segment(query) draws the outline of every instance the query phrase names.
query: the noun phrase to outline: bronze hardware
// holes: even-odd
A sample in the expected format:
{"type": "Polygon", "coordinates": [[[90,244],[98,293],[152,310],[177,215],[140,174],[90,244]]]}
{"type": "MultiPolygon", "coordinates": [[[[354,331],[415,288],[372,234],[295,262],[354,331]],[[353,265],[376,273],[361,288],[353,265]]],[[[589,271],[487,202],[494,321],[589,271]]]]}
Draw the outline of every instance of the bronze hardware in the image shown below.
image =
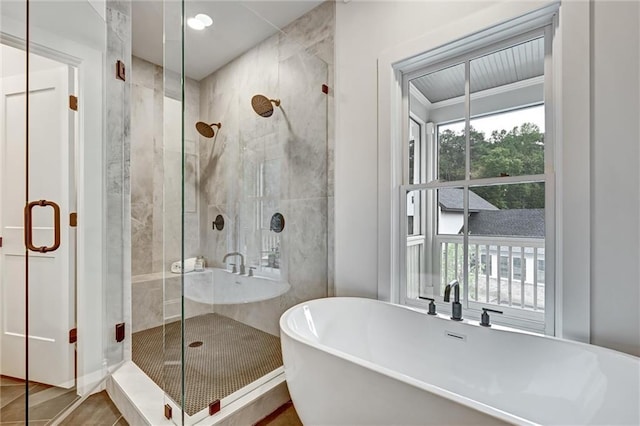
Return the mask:
{"type": "Polygon", "coordinates": [[[122,342],[125,338],[125,323],[117,323],[115,327],[115,337],[117,342],[122,342]]]}
{"type": "Polygon", "coordinates": [[[77,227],[77,213],[75,212],[71,212],[73,213],[70,213],[69,223],[70,227],[77,227]]]}
{"type": "Polygon", "coordinates": [[[217,399],[212,402],[212,403],[209,404],[209,415],[212,415],[220,411],[221,405],[221,403],[219,399],[217,399]]]}
{"type": "Polygon", "coordinates": [[[217,215],[215,220],[216,221],[212,222],[212,227],[213,229],[221,230],[224,228],[225,220],[224,222],[224,217],[221,215],[217,215]]]}
{"type": "Polygon", "coordinates": [[[74,329],[69,330],[69,343],[72,344],[77,342],[77,328],[72,328],[74,329]]]}
{"type": "Polygon", "coordinates": [[[322,86],[322,91],[324,94],[328,94],[329,90],[329,89],[328,85],[324,84],[322,86]]]}
{"type": "Polygon", "coordinates": [[[78,99],[76,96],[72,95],[70,95],[69,98],[69,108],[74,111],[77,111],[78,109],[78,99]]]}
{"type": "Polygon", "coordinates": [[[263,95],[259,95],[252,96],[251,103],[252,107],[257,114],[265,118],[269,117],[273,114],[274,110],[274,106],[279,107],[281,103],[279,99],[270,99],[263,95]]]}
{"type": "Polygon", "coordinates": [[[25,208],[24,214],[25,218],[25,244],[28,249],[35,252],[45,253],[54,251],[58,249],[60,245],[60,208],[54,201],[40,200],[30,202],[25,208]],[[43,246],[37,247],[33,245],[32,214],[32,209],[36,206],[44,207],[48,206],[52,207],[54,211],[54,244],[51,246],[43,246]]]}
{"type": "Polygon", "coordinates": [[[208,138],[212,138],[215,134],[215,132],[213,128],[214,126],[218,128],[219,130],[221,127],[221,123],[216,123],[208,124],[200,121],[196,123],[196,128],[199,133],[204,137],[208,138]]]}
{"type": "Polygon", "coordinates": [[[170,419],[172,418],[172,409],[170,405],[169,404],[165,404],[164,407],[164,414],[165,418],[170,419]]]}
{"type": "Polygon", "coordinates": [[[122,80],[122,81],[126,81],[126,75],[125,66],[123,62],[119,60],[118,60],[116,64],[116,78],[122,80]]]}
{"type": "Polygon", "coordinates": [[[2,246],[2,237],[0,237],[0,249],[2,246]]]}
{"type": "Polygon", "coordinates": [[[270,230],[275,232],[278,233],[282,232],[285,226],[285,221],[284,216],[280,213],[275,213],[272,217],[270,223],[270,230]]]}

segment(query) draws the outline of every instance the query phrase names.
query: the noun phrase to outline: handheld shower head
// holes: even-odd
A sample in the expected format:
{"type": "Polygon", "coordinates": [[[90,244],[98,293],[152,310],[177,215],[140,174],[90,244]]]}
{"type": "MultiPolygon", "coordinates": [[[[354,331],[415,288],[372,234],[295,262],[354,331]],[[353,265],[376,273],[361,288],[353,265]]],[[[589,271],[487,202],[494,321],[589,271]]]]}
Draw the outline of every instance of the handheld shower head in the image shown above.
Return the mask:
{"type": "Polygon", "coordinates": [[[256,95],[252,97],[251,103],[252,107],[255,112],[262,117],[267,118],[273,114],[274,110],[274,105],[279,108],[280,104],[280,99],[270,99],[263,95],[256,95]]]}
{"type": "Polygon", "coordinates": [[[209,124],[200,121],[196,123],[196,128],[199,133],[204,137],[208,138],[212,138],[215,134],[215,132],[213,128],[214,126],[218,128],[219,130],[221,127],[221,123],[215,123],[209,124]]]}

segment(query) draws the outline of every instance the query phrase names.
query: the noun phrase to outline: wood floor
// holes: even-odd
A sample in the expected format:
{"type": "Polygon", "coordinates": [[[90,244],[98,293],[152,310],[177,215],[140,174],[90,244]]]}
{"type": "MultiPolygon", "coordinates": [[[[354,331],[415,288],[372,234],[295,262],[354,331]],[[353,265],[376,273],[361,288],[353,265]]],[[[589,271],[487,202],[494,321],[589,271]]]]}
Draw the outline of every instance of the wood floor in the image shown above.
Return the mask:
{"type": "MultiPolygon", "coordinates": [[[[63,389],[37,383],[29,383],[29,424],[38,426],[47,424],[78,399],[75,389],[63,389]]],[[[60,424],[68,426],[90,425],[97,426],[123,426],[128,424],[112,402],[105,391],[90,396],[65,419],[60,424]]],[[[0,425],[4,426],[15,425],[25,425],[25,412],[26,387],[24,381],[0,375],[0,425]]]]}
{"type": "MultiPolygon", "coordinates": [[[[29,383],[29,425],[44,425],[77,400],[76,389],[63,389],[33,382],[29,383]]],[[[25,416],[26,388],[25,381],[4,376],[0,376],[0,425],[15,425],[24,424],[25,416]]]]}
{"type": "Polygon", "coordinates": [[[265,418],[256,424],[256,426],[302,426],[302,422],[301,422],[293,405],[291,401],[289,401],[265,418]]]}
{"type": "Polygon", "coordinates": [[[89,397],[67,417],[61,423],[61,425],[70,426],[88,425],[97,426],[127,426],[128,422],[123,417],[111,400],[105,391],[97,393],[89,397]]]}

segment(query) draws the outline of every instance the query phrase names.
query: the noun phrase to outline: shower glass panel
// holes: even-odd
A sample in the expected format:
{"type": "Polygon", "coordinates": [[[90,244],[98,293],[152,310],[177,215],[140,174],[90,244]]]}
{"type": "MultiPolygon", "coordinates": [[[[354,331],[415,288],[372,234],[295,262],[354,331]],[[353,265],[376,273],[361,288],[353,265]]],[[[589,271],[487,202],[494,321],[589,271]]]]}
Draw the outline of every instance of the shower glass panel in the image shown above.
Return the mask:
{"type": "Polygon", "coordinates": [[[15,1],[0,4],[0,47],[2,55],[2,88],[0,170],[1,225],[3,241],[1,267],[2,312],[1,353],[2,394],[16,396],[9,404],[3,401],[0,416],[3,421],[47,422],[55,418],[79,398],[93,392],[105,376],[124,360],[124,343],[116,338],[115,325],[124,323],[123,280],[126,264],[122,234],[125,227],[123,189],[127,179],[124,166],[126,83],[113,81],[116,57],[126,62],[129,41],[121,39],[127,27],[111,4],[85,1],[15,1]]]}
{"type": "Polygon", "coordinates": [[[147,348],[143,351],[147,357],[156,357],[162,352],[159,366],[162,375],[152,378],[162,385],[165,395],[165,405],[171,414],[165,413],[176,424],[186,424],[188,419],[182,409],[184,405],[184,372],[185,368],[184,339],[184,308],[185,300],[183,296],[184,282],[191,269],[185,255],[183,210],[184,202],[184,122],[183,23],[183,2],[163,1],[162,10],[164,32],[161,96],[154,95],[154,108],[159,108],[161,112],[161,145],[152,169],[155,177],[158,162],[160,163],[161,195],[159,199],[154,196],[153,203],[160,201],[162,205],[162,225],[160,230],[162,237],[162,325],[160,339],[145,334],[142,342],[162,343],[163,347],[147,348]]]}
{"type": "MultiPolygon", "coordinates": [[[[328,296],[328,249],[329,159],[328,114],[331,107],[328,91],[333,49],[329,30],[308,38],[306,27],[311,23],[319,28],[333,16],[333,6],[327,2],[308,16],[277,27],[244,2],[163,2],[164,36],[161,97],[154,99],[154,108],[162,111],[160,146],[153,151],[153,166],[146,172],[162,183],[161,197],[153,197],[155,225],[157,212],[163,218],[160,228],[161,256],[153,245],[152,263],[158,263],[162,286],[162,326],[134,333],[134,359],[141,367],[165,392],[166,413],[175,424],[195,424],[270,381],[284,384],[278,321],[284,310],[302,301],[328,296]],[[208,69],[197,68],[204,52],[196,47],[201,37],[220,45],[238,42],[224,22],[263,34],[262,38],[231,55],[209,48],[206,53],[214,60],[208,69]],[[186,25],[188,20],[203,12],[219,24],[199,32],[186,25]]],[[[133,240],[133,270],[141,269],[133,240]]],[[[136,186],[135,163],[131,178],[136,186]]]]}
{"type": "Polygon", "coordinates": [[[28,384],[25,335],[26,327],[26,274],[27,260],[24,242],[24,217],[23,212],[26,202],[26,124],[25,120],[27,73],[25,46],[27,30],[27,9],[24,3],[2,1],[0,5],[0,96],[0,165],[0,236],[2,240],[0,252],[0,418],[4,420],[8,415],[5,409],[5,398],[17,396],[18,402],[6,406],[13,406],[17,414],[8,417],[8,421],[25,421],[28,384]]]}

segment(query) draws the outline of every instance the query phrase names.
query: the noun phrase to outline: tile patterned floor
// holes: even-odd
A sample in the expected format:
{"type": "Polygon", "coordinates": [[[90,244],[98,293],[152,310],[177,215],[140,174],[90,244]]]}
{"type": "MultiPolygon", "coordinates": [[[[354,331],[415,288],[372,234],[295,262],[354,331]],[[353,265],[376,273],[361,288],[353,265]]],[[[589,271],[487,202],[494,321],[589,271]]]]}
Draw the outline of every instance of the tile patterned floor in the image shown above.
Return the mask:
{"type": "MultiPolygon", "coordinates": [[[[212,401],[223,398],[251,383],[282,365],[282,358],[279,338],[218,314],[207,314],[185,320],[185,333],[187,343],[201,342],[196,346],[185,348],[186,363],[185,368],[186,395],[185,410],[191,416],[207,407],[212,401]]],[[[181,368],[180,322],[165,324],[164,335],[162,326],[134,333],[132,339],[132,359],[147,375],[176,401],[180,400],[181,384],[181,368]]]]}
{"type": "MultiPolygon", "coordinates": [[[[47,385],[31,382],[29,386],[29,424],[38,425],[43,425],[52,419],[78,399],[74,388],[70,389],[63,389],[54,387],[47,385]]],[[[19,424],[24,424],[25,414],[26,386],[23,380],[16,379],[5,376],[0,376],[0,425],[19,424]]]]}

